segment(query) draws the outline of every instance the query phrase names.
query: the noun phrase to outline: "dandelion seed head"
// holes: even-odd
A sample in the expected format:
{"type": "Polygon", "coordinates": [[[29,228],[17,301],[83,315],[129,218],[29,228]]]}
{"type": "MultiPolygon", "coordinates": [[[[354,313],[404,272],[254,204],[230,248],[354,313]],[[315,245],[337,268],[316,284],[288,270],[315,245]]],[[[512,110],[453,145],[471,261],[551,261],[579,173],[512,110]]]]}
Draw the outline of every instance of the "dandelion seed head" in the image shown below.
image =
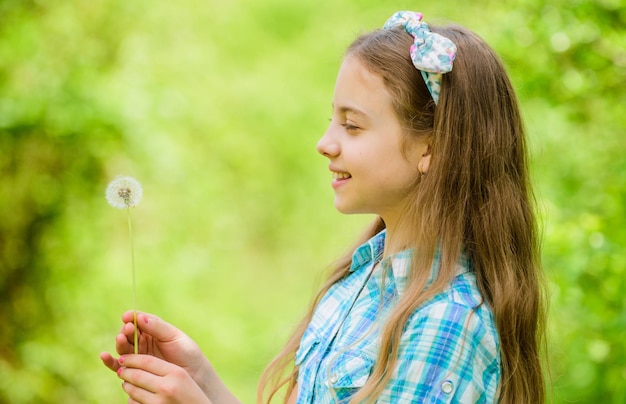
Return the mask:
{"type": "Polygon", "coordinates": [[[108,184],[105,195],[107,201],[113,208],[123,209],[136,206],[141,200],[143,192],[141,185],[135,178],[125,176],[127,177],[119,177],[113,180],[108,184]]]}

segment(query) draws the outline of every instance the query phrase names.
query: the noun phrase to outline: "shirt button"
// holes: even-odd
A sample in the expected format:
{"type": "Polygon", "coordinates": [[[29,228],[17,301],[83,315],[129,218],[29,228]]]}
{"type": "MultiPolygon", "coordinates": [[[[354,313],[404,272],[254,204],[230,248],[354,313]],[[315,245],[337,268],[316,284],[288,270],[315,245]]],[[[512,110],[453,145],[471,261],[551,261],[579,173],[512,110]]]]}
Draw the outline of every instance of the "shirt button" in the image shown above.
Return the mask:
{"type": "Polygon", "coordinates": [[[330,378],[330,380],[331,384],[335,384],[338,380],[339,379],[337,374],[332,374],[330,378]]]}
{"type": "Polygon", "coordinates": [[[447,380],[443,382],[442,381],[441,388],[442,392],[446,394],[448,394],[452,393],[453,389],[453,384],[451,381],[447,380]]]}

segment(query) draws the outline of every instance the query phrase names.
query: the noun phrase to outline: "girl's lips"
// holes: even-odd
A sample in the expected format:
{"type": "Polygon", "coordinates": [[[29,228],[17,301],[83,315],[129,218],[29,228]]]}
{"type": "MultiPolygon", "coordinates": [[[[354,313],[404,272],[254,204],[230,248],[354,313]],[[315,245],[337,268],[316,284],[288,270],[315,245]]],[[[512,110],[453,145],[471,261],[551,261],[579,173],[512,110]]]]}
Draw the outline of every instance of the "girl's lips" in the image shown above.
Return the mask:
{"type": "Polygon", "coordinates": [[[332,175],[333,179],[332,184],[333,189],[336,189],[344,184],[351,179],[351,175],[349,173],[337,171],[332,171],[332,175]]]}
{"type": "Polygon", "coordinates": [[[332,188],[336,189],[344,184],[351,179],[351,174],[343,170],[339,167],[330,163],[329,168],[332,174],[332,188]]]}

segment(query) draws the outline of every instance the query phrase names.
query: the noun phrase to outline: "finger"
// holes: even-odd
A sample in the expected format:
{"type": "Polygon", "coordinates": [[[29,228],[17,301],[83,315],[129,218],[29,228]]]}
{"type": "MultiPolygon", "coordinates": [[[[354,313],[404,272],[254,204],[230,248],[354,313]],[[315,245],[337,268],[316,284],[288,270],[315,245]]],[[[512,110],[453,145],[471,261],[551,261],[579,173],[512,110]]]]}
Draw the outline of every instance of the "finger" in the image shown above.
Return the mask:
{"type": "MultiPolygon", "coordinates": [[[[131,323],[126,323],[120,332],[116,337],[116,350],[119,355],[134,353],[134,325],[131,323]]],[[[149,345],[151,340],[151,336],[145,334],[140,331],[138,338],[138,353],[147,353],[149,345]]]]}
{"type": "MultiPolygon", "coordinates": [[[[125,323],[134,323],[134,315],[135,311],[133,310],[129,310],[125,312],[124,312],[122,316],[122,321],[125,323]]],[[[136,311],[137,315],[144,312],[136,311]]]]}
{"type": "MultiPolygon", "coordinates": [[[[164,376],[174,368],[178,367],[164,360],[151,355],[146,355],[140,354],[138,355],[132,354],[120,356],[118,360],[123,373],[128,369],[139,369],[145,372],[159,377],[164,376]]],[[[131,380],[124,377],[125,380],[130,381],[143,387],[147,386],[141,381],[146,380],[141,374],[142,379],[135,379],[131,380]]]]}
{"type": "MultiPolygon", "coordinates": [[[[148,313],[138,312],[137,315],[137,325],[140,331],[149,335],[162,342],[172,340],[180,336],[182,333],[179,329],[156,316],[148,313]]],[[[133,321],[133,312],[131,311],[124,313],[123,319],[133,321]]]]}
{"type": "MultiPolygon", "coordinates": [[[[128,311],[123,314],[122,319],[125,322],[120,332],[126,336],[128,343],[132,346],[134,346],[135,322],[134,311],[128,311]]],[[[142,348],[146,348],[147,343],[141,344],[141,334],[142,332],[141,327],[137,327],[139,331],[139,336],[138,336],[140,344],[139,343],[140,353],[142,348]]],[[[137,312],[138,316],[142,312],[137,312]]]]}
{"type": "Polygon", "coordinates": [[[122,333],[121,333],[116,336],[116,349],[117,353],[121,355],[124,354],[132,353],[134,344],[132,338],[132,333],[130,341],[126,335],[122,333]]]}
{"type": "Polygon", "coordinates": [[[116,374],[131,385],[123,388],[134,399],[140,402],[149,402],[144,400],[155,398],[167,399],[175,398],[194,397],[192,401],[184,399],[175,402],[197,402],[198,397],[207,397],[184,369],[161,359],[148,355],[124,355],[119,360],[121,366],[116,374]],[[154,396],[145,393],[153,393],[154,396]]]}
{"type": "Polygon", "coordinates": [[[139,386],[137,386],[125,380],[122,384],[122,389],[129,397],[128,403],[145,403],[154,402],[156,398],[155,394],[139,386]]]}
{"type": "Polygon", "coordinates": [[[119,362],[112,355],[107,352],[103,352],[100,354],[100,358],[104,365],[108,368],[115,372],[119,367],[119,362]]]}
{"type": "Polygon", "coordinates": [[[122,333],[126,338],[129,344],[133,344],[135,328],[133,323],[126,323],[122,329],[122,333]]]}
{"type": "Polygon", "coordinates": [[[158,385],[158,381],[153,379],[159,377],[140,368],[134,368],[120,367],[117,372],[119,378],[131,385],[130,391],[126,388],[123,389],[129,394],[132,390],[136,394],[131,395],[134,399],[138,399],[137,391],[139,389],[154,393],[157,389],[154,387],[158,385]]]}
{"type": "Polygon", "coordinates": [[[123,388],[132,398],[143,403],[147,397],[141,390],[151,393],[157,393],[164,380],[163,376],[167,375],[170,372],[178,370],[179,368],[167,362],[149,355],[135,355],[131,354],[122,356],[118,359],[120,366],[117,372],[118,377],[131,385],[123,388]]]}

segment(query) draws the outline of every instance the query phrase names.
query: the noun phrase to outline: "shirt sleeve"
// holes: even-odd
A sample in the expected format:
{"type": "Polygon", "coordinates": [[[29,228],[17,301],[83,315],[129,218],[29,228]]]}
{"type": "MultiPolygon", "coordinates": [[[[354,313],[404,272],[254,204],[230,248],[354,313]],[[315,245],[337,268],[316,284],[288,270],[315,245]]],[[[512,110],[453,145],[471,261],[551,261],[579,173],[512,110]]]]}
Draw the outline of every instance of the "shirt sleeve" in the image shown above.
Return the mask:
{"type": "Polygon", "coordinates": [[[385,389],[379,398],[378,403],[402,403],[406,402],[433,403],[489,403],[496,402],[500,375],[499,356],[499,346],[495,329],[491,315],[483,305],[475,310],[468,306],[448,301],[439,301],[420,309],[409,319],[400,343],[398,359],[395,370],[385,389]]]}

